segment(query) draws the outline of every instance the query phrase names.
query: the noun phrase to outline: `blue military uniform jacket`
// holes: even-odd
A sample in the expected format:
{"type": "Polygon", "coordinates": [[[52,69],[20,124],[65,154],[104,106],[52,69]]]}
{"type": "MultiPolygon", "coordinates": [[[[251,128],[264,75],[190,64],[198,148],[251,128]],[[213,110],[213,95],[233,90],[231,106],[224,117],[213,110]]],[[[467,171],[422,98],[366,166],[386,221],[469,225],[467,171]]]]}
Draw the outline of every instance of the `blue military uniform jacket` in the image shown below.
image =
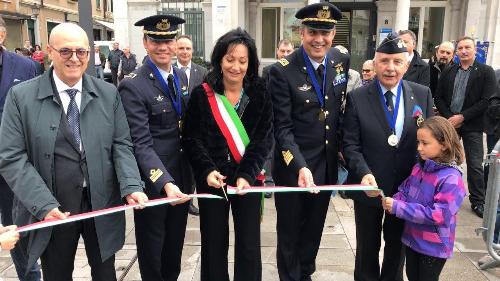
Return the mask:
{"type": "MultiPolygon", "coordinates": [[[[121,95],[131,132],[132,139],[134,144],[134,151],[143,179],[146,184],[146,193],[151,197],[156,198],[164,194],[163,187],[168,182],[175,182],[183,192],[190,192],[192,187],[191,169],[180,143],[182,119],[178,115],[170,98],[163,90],[159,80],[155,76],[151,67],[146,63],[141,67],[128,75],[121,81],[118,89],[121,95]]],[[[189,97],[187,86],[187,77],[183,72],[172,66],[179,80],[179,89],[175,89],[182,95],[182,114],[184,115],[189,97]]]]}
{"type": "Polygon", "coordinates": [[[274,64],[269,71],[268,90],[273,101],[275,137],[276,141],[273,177],[278,185],[297,186],[298,171],[303,167],[308,167],[313,174],[315,184],[335,184],[337,179],[339,122],[342,101],[345,98],[349,66],[349,56],[344,48],[333,48],[329,51],[326,63],[325,104],[324,108],[325,116],[324,121],[319,118],[321,108],[318,98],[306,69],[301,47],[290,55],[274,64]]]}

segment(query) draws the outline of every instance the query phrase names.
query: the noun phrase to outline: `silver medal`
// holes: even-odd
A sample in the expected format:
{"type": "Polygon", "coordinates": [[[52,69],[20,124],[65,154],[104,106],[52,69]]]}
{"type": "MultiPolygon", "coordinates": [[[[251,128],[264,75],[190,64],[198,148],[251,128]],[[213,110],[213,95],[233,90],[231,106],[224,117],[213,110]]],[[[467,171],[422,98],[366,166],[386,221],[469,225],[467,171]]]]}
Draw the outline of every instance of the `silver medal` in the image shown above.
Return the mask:
{"type": "Polygon", "coordinates": [[[397,145],[399,141],[398,137],[394,134],[391,134],[388,138],[388,144],[392,146],[396,146],[397,145]]]}

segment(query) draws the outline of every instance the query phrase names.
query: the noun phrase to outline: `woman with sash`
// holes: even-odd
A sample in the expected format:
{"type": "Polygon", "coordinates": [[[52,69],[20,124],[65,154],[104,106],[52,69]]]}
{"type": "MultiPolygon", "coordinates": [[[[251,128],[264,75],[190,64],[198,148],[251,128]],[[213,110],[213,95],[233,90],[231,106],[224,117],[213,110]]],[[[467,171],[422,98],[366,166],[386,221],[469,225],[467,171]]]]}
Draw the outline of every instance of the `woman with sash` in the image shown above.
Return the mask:
{"type": "Polygon", "coordinates": [[[229,224],[229,210],[232,209],[235,237],[234,280],[262,280],[262,272],[260,246],[260,223],[262,194],[253,193],[244,194],[244,189],[249,186],[263,185],[262,167],[273,146],[272,123],[272,105],[263,79],[258,76],[259,63],[255,43],[247,32],[239,28],[227,33],[217,40],[211,58],[212,67],[203,84],[193,90],[185,117],[183,128],[183,146],[189,157],[194,173],[198,193],[210,193],[224,197],[224,200],[199,200],[201,240],[201,281],[229,281],[228,268],[229,224]],[[227,195],[226,186],[236,187],[238,195],[227,195]]]}

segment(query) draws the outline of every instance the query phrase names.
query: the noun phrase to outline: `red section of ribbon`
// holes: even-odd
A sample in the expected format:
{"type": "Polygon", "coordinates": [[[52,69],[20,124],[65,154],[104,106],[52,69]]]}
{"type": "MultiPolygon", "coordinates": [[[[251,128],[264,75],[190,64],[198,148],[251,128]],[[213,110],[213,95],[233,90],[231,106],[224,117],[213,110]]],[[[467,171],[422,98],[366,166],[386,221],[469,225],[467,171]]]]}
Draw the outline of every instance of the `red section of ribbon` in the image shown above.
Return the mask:
{"type": "Polygon", "coordinates": [[[212,113],[217,124],[227,142],[230,151],[232,155],[235,160],[235,162],[239,164],[242,158],[233,139],[229,130],[222,117],[218,107],[215,95],[213,91],[207,83],[202,83],[203,86],[206,92],[212,113]]]}
{"type": "MultiPolygon", "coordinates": [[[[94,217],[114,211],[120,211],[128,209],[131,207],[139,207],[141,204],[135,203],[133,204],[123,205],[104,209],[92,211],[80,214],[70,215],[67,219],[63,219],[62,221],[72,219],[76,219],[84,217],[91,216],[88,218],[94,217]]],[[[30,228],[34,226],[46,224],[55,221],[60,221],[56,218],[48,219],[23,226],[17,228],[17,231],[22,231],[25,229],[30,228]]],[[[148,203],[161,202],[170,199],[175,199],[178,197],[172,198],[174,197],[164,197],[166,198],[153,199],[148,201],[148,203]]]]}

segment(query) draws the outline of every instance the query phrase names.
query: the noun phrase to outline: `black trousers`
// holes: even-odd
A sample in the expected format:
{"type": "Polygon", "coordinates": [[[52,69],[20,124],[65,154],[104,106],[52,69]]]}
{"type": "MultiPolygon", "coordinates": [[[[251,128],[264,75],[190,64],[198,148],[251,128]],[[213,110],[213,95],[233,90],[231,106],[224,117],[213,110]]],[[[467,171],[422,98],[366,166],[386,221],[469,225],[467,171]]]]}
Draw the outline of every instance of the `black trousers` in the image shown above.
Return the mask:
{"type": "Polygon", "coordinates": [[[315,262],[321,239],[325,220],[331,195],[331,192],[321,192],[318,194],[300,193],[275,193],[275,204],[277,212],[277,264],[279,276],[281,281],[294,281],[311,280],[311,275],[315,272],[316,268],[315,262]]]}
{"type": "Polygon", "coordinates": [[[143,281],[172,281],[177,280],[181,270],[181,260],[186,228],[189,203],[174,206],[165,205],[147,208],[140,210],[135,210],[134,215],[136,241],[139,267],[143,281]]]}
{"type": "Polygon", "coordinates": [[[354,200],[354,206],[356,230],[356,254],[355,261],[354,280],[359,281],[403,281],[404,248],[401,242],[401,238],[405,222],[390,214],[384,214],[383,208],[369,206],[354,200]],[[379,260],[379,254],[381,246],[381,232],[385,242],[382,269],[380,269],[379,260]]]}
{"type": "MultiPolygon", "coordinates": [[[[115,255],[102,262],[94,221],[94,219],[88,219],[88,220],[60,225],[53,228],[51,237],[48,245],[41,257],[43,276],[43,281],[71,281],[74,267],[74,261],[80,236],[82,236],[84,241],[86,253],[91,270],[92,281],[116,281],[115,262],[115,255]]],[[[87,196],[83,196],[81,210],[84,212],[91,210],[90,205],[87,200],[87,196]]]]}
{"type": "Polygon", "coordinates": [[[416,252],[407,246],[405,250],[406,254],[406,273],[409,281],[438,281],[441,272],[446,262],[447,259],[430,256],[416,252]]]}
{"type": "Polygon", "coordinates": [[[483,143],[483,132],[470,132],[458,130],[459,135],[462,138],[467,166],[467,183],[470,196],[468,197],[472,205],[484,205],[485,190],[484,177],[482,164],[484,156],[483,143]]]}
{"type": "Polygon", "coordinates": [[[260,241],[260,218],[261,194],[247,194],[242,196],[238,195],[229,196],[229,203],[225,200],[221,200],[199,199],[201,242],[201,281],[229,281],[228,268],[229,226],[229,209],[231,208],[233,217],[235,241],[234,248],[234,281],[258,281],[262,280],[262,271],[260,241]]]}
{"type": "Polygon", "coordinates": [[[110,68],[112,77],[112,82],[116,87],[118,84],[118,68],[114,69],[116,68],[110,68]]]}

